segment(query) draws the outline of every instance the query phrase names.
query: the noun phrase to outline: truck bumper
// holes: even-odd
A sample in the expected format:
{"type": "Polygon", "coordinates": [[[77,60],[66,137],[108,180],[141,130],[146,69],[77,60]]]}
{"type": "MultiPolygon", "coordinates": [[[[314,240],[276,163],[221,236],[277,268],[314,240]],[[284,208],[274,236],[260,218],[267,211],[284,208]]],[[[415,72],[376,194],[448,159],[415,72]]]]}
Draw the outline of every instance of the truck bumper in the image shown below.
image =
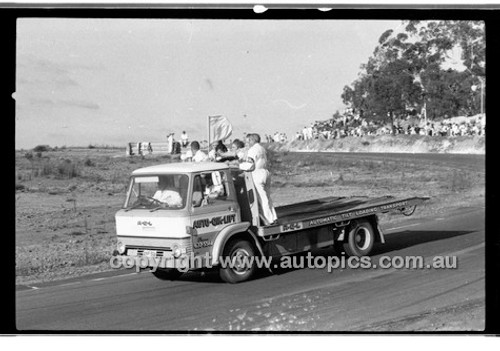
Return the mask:
{"type": "Polygon", "coordinates": [[[176,268],[180,270],[186,271],[190,269],[190,261],[187,256],[182,256],[178,258],[174,258],[173,256],[159,257],[137,256],[120,255],[118,256],[114,256],[112,260],[112,264],[113,268],[134,268],[138,271],[139,269],[152,268],[176,268]]]}

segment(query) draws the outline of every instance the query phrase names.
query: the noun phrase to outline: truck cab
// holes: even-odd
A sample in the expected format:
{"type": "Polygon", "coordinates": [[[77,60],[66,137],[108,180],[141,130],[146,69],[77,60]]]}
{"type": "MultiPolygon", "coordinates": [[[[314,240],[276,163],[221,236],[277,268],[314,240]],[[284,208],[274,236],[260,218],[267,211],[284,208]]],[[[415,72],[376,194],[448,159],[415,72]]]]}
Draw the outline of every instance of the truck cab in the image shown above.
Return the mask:
{"type": "MultiPolygon", "coordinates": [[[[223,163],[204,162],[200,163],[173,163],[142,168],[134,171],[131,175],[125,202],[115,216],[118,245],[117,250],[119,255],[137,258],[142,257],[149,259],[151,267],[157,265],[155,273],[159,278],[174,278],[182,273],[178,268],[191,269],[205,268],[218,264],[218,259],[228,239],[236,234],[251,236],[248,230],[250,226],[258,225],[259,218],[255,193],[249,174],[223,163]],[[187,260],[188,257],[203,257],[205,260],[187,260]]],[[[257,239],[249,237],[253,242],[257,239]]]]}

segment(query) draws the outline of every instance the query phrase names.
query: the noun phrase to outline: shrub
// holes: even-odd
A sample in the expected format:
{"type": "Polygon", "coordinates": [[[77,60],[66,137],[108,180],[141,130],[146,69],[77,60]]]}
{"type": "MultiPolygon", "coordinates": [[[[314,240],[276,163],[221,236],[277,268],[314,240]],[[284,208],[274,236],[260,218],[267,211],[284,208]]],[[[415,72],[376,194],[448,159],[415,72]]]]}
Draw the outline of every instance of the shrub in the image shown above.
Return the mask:
{"type": "Polygon", "coordinates": [[[83,163],[86,166],[90,167],[94,167],[95,165],[95,164],[90,158],[86,158],[83,163]]]}
{"type": "Polygon", "coordinates": [[[78,168],[76,164],[72,163],[72,161],[68,159],[66,159],[57,166],[57,168],[59,175],[63,175],[64,176],[68,179],[79,176],[79,172],[78,168]]]}
{"type": "Polygon", "coordinates": [[[33,150],[35,152],[45,152],[50,151],[50,146],[48,145],[40,145],[36,146],[33,150]]]}
{"type": "Polygon", "coordinates": [[[24,157],[30,161],[33,160],[33,156],[34,157],[32,152],[29,152],[25,153],[24,157]]]}
{"type": "Polygon", "coordinates": [[[45,162],[41,165],[41,169],[39,169],[38,175],[43,176],[47,176],[53,174],[53,170],[54,168],[52,163],[50,162],[45,162]]]}

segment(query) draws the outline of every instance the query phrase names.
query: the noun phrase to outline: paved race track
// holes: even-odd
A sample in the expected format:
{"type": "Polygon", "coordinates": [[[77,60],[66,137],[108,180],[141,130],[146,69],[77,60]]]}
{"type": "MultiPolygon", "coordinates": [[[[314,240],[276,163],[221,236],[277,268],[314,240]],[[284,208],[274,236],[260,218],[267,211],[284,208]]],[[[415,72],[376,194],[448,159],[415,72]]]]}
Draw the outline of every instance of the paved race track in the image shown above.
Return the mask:
{"type": "MultiPolygon", "coordinates": [[[[456,256],[458,268],[451,269],[335,269],[330,273],[324,269],[311,269],[281,270],[272,275],[263,273],[255,280],[235,285],[222,283],[215,273],[188,273],[176,281],[160,281],[148,272],[118,271],[38,286],[34,288],[20,287],[16,292],[16,328],[20,331],[205,331],[358,331],[483,330],[485,310],[485,207],[462,207],[427,219],[411,219],[392,226],[382,226],[386,234],[386,244],[376,247],[372,262],[376,262],[381,256],[423,256],[427,265],[436,256],[456,256]]],[[[478,164],[477,157],[466,157],[457,160],[471,167],[484,167],[484,156],[478,164]]],[[[324,250],[314,254],[326,256],[333,255],[332,250],[324,250]]],[[[447,156],[437,155],[433,160],[440,162],[439,158],[447,156]]]]}

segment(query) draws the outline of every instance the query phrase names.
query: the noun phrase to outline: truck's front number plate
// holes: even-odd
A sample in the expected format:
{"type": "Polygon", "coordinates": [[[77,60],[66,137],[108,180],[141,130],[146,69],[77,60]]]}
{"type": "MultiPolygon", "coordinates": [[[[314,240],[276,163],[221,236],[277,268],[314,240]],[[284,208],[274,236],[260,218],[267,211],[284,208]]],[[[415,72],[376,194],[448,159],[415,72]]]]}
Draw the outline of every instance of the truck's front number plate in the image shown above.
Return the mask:
{"type": "Polygon", "coordinates": [[[156,250],[144,250],[143,252],[143,256],[150,257],[156,257],[156,252],[157,254],[156,250]]]}
{"type": "Polygon", "coordinates": [[[137,256],[138,254],[138,250],[136,249],[128,249],[127,254],[129,256],[137,256]]]}

